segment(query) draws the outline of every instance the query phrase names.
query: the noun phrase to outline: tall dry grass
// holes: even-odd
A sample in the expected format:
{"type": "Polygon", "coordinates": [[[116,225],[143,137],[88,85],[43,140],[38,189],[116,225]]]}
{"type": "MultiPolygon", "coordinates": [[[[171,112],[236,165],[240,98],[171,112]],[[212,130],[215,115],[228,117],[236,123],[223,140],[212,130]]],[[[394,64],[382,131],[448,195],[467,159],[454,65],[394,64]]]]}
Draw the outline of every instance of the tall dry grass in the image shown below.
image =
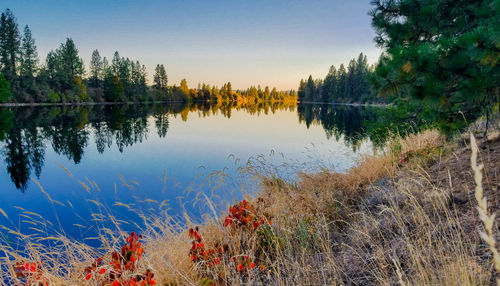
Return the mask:
{"type": "MultiPolygon", "coordinates": [[[[199,285],[203,278],[218,277],[218,285],[480,285],[491,285],[490,260],[484,258],[486,253],[478,234],[473,231],[478,221],[465,206],[456,206],[442,186],[434,184],[423,166],[406,173],[398,163],[398,157],[403,152],[414,152],[444,145],[443,137],[434,131],[427,132],[399,139],[381,155],[365,157],[356,167],[345,173],[323,172],[316,174],[301,174],[298,183],[288,183],[278,178],[263,178],[257,197],[262,198],[261,211],[271,218],[273,224],[263,232],[245,232],[223,227],[222,222],[207,215],[199,228],[206,246],[226,245],[234,255],[248,255],[266,267],[265,271],[255,271],[246,276],[239,276],[234,264],[225,258],[212,274],[201,263],[194,264],[189,258],[190,240],[186,228],[194,226],[187,217],[187,224],[163,215],[146,217],[146,227],[138,231],[144,234],[145,255],[140,267],[152,269],[159,285],[199,285]],[[264,249],[261,245],[262,238],[268,243],[264,249]]],[[[52,285],[94,285],[83,279],[83,270],[96,258],[117,249],[125,236],[117,223],[115,229],[101,229],[99,238],[103,248],[97,249],[61,236],[49,238],[55,242],[48,248],[40,241],[33,242],[27,237],[27,249],[21,252],[5,243],[0,244],[1,260],[0,274],[10,280],[3,280],[2,285],[20,284],[9,265],[21,260],[44,261],[43,272],[52,285]]],[[[491,218],[485,208],[484,213],[486,237],[491,238],[491,218]]],[[[250,203],[259,204],[256,198],[248,197],[250,203]]],[[[490,248],[494,250],[494,242],[489,241],[490,248]]]]}

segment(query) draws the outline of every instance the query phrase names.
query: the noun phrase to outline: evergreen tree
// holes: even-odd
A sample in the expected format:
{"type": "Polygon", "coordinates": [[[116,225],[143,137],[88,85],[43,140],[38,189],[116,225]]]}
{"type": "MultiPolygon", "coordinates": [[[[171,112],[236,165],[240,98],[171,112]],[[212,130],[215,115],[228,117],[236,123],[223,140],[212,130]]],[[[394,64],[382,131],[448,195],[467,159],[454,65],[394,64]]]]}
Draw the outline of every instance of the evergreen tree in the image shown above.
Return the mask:
{"type": "Polygon", "coordinates": [[[12,84],[16,81],[17,77],[17,67],[19,62],[19,58],[21,49],[21,44],[20,35],[17,23],[15,18],[10,9],[8,9],[0,15],[0,55],[1,71],[7,80],[12,84]]]}
{"type": "Polygon", "coordinates": [[[145,65],[142,65],[140,70],[139,87],[140,92],[145,95],[147,92],[147,70],[145,65]]]}
{"type": "Polygon", "coordinates": [[[56,88],[59,82],[58,79],[58,73],[57,73],[59,65],[59,60],[57,56],[56,52],[50,50],[46,57],[46,61],[45,65],[44,70],[47,76],[49,83],[49,84],[52,88],[56,88]]]}
{"type": "Polygon", "coordinates": [[[500,64],[500,1],[492,0],[479,1],[473,0],[447,1],[423,0],[419,1],[407,0],[379,0],[371,3],[375,6],[371,12],[373,25],[377,34],[375,42],[386,51],[376,69],[373,81],[380,94],[395,96],[397,102],[406,105],[410,102],[414,102],[415,110],[407,116],[416,116],[427,121],[434,122],[447,129],[466,127],[466,121],[471,122],[482,114],[489,115],[493,106],[499,102],[500,64]]]}
{"type": "Polygon", "coordinates": [[[356,67],[356,63],[354,59],[352,59],[349,63],[349,64],[347,68],[347,72],[346,93],[344,94],[344,98],[345,98],[347,102],[357,102],[358,100],[355,93],[356,77],[355,71],[356,67]]]}
{"type": "Polygon", "coordinates": [[[310,75],[307,81],[304,94],[305,100],[306,101],[314,101],[315,87],[315,85],[314,80],[313,80],[311,75],[310,75]]]}
{"type": "Polygon", "coordinates": [[[103,81],[106,75],[106,74],[112,72],[108,61],[106,57],[103,57],[102,62],[102,67],[101,72],[99,76],[103,81]]]}
{"type": "Polygon", "coordinates": [[[330,68],[328,73],[324,80],[322,88],[322,100],[323,102],[327,102],[334,101],[335,95],[336,97],[337,81],[337,72],[336,67],[332,65],[330,68]]]}
{"type": "Polygon", "coordinates": [[[98,50],[97,49],[93,51],[89,67],[90,69],[90,82],[92,87],[96,88],[100,86],[100,81],[102,80],[103,68],[103,60],[102,60],[98,50]]]}
{"type": "Polygon", "coordinates": [[[20,74],[23,85],[23,87],[28,88],[33,87],[35,75],[36,75],[38,66],[38,55],[34,39],[33,39],[31,31],[27,25],[26,25],[24,29],[22,40],[21,53],[20,74]]]}
{"type": "Polygon", "coordinates": [[[114,75],[118,76],[119,74],[120,67],[121,61],[120,55],[119,55],[118,51],[115,51],[115,52],[112,59],[112,71],[114,75]]]}
{"type": "Polygon", "coordinates": [[[83,61],[78,54],[78,50],[75,45],[73,40],[71,38],[67,38],[65,43],[61,44],[58,50],[56,50],[56,55],[58,59],[57,71],[62,87],[67,88],[71,87],[74,78],[77,77],[82,78],[84,73],[83,61]]]}
{"type": "Polygon", "coordinates": [[[338,83],[337,98],[339,102],[345,101],[346,97],[346,95],[348,92],[348,88],[347,73],[344,64],[341,64],[338,71],[338,83]]]}
{"type": "Polygon", "coordinates": [[[157,90],[163,92],[161,93],[165,93],[167,89],[168,79],[167,74],[165,68],[163,64],[158,64],[155,69],[154,79],[155,87],[157,90]]]}
{"type": "Polygon", "coordinates": [[[306,82],[302,79],[301,79],[299,84],[298,93],[297,91],[298,99],[301,102],[305,100],[305,92],[306,82]]]}
{"type": "Polygon", "coordinates": [[[370,75],[367,58],[363,53],[360,53],[356,61],[355,66],[355,76],[356,82],[354,86],[354,91],[355,97],[359,103],[360,100],[361,102],[370,97],[370,89],[368,80],[370,75]]]}
{"type": "Polygon", "coordinates": [[[129,58],[121,58],[119,65],[118,76],[123,86],[125,93],[127,97],[131,95],[130,92],[130,84],[131,64],[129,58]]]}

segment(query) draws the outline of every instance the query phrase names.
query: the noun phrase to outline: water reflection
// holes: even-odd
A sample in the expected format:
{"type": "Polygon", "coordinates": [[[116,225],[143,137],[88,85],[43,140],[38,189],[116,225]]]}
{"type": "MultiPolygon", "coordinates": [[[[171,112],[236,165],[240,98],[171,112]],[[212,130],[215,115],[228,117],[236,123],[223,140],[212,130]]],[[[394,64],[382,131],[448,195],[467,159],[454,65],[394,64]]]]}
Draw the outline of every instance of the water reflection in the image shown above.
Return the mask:
{"type": "Polygon", "coordinates": [[[1,152],[5,162],[7,171],[15,187],[23,192],[28,188],[29,180],[33,175],[38,178],[42,175],[47,144],[50,144],[55,153],[62,155],[77,164],[81,162],[90,140],[94,140],[98,153],[102,154],[115,144],[120,153],[128,147],[146,140],[154,128],[160,138],[168,137],[169,117],[180,116],[184,122],[188,120],[188,116],[194,112],[203,117],[219,114],[231,119],[231,111],[242,110],[252,115],[274,113],[279,110],[297,111],[299,121],[308,127],[315,124],[321,124],[328,138],[335,137],[337,141],[343,136],[345,144],[350,145],[354,152],[360,142],[374,135],[367,132],[366,122],[376,122],[377,110],[372,108],[326,105],[288,105],[276,103],[246,105],[237,103],[212,105],[207,103],[156,105],[108,105],[37,107],[8,108],[0,109],[0,130],[1,152]]]}
{"type": "Polygon", "coordinates": [[[327,138],[335,137],[338,141],[343,135],[344,139],[344,142],[355,150],[360,142],[369,137],[366,127],[367,122],[374,121],[377,116],[377,108],[371,107],[349,106],[342,105],[320,104],[313,105],[311,104],[298,105],[299,122],[304,122],[308,127],[312,124],[320,124],[325,130],[327,138]]]}

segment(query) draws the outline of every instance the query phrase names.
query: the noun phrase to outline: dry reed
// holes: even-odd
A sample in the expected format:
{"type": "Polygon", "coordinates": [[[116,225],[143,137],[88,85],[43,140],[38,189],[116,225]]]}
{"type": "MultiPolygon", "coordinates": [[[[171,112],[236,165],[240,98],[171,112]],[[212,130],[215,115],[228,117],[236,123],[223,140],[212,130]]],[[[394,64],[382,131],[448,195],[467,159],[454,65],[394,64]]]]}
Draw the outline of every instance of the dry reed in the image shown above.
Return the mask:
{"type": "Polygon", "coordinates": [[[485,232],[481,231],[479,233],[482,239],[488,244],[489,248],[493,255],[493,262],[496,272],[496,281],[497,285],[500,285],[500,256],[496,247],[496,241],[493,232],[493,226],[495,222],[495,214],[489,215],[487,199],[483,192],[482,183],[483,173],[482,175],[483,164],[478,165],[477,160],[479,150],[474,136],[471,132],[470,135],[470,141],[472,153],[471,156],[471,166],[473,170],[476,187],[475,188],[475,197],[478,204],[477,209],[485,230],[485,232]]]}

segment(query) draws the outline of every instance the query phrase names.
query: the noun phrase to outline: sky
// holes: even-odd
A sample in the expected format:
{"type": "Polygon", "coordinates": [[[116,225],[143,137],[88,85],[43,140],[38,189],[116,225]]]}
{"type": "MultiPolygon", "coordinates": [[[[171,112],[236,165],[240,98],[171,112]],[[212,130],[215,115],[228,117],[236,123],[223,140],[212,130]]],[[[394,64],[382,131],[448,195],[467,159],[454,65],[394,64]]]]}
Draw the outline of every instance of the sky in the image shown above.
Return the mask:
{"type": "Polygon", "coordinates": [[[368,0],[251,0],[212,1],[204,0],[167,0],[118,1],[88,0],[84,1],[54,0],[1,0],[0,5],[1,10],[10,8],[16,17],[20,28],[29,24],[36,42],[42,63],[48,51],[57,48],[68,36],[74,40],[87,67],[93,50],[98,49],[101,55],[111,59],[115,50],[122,56],[139,61],[147,67],[150,85],[156,64],[164,64],[169,78],[169,86],[186,78],[190,87],[195,87],[199,83],[221,86],[226,82],[231,82],[234,89],[244,89],[252,85],[274,86],[280,89],[296,89],[300,80],[311,75],[315,78],[324,78],[331,65],[347,64],[350,59],[358,56],[361,51],[367,55],[369,63],[375,63],[381,52],[373,43],[374,33],[368,13],[371,7],[368,0]]]}

